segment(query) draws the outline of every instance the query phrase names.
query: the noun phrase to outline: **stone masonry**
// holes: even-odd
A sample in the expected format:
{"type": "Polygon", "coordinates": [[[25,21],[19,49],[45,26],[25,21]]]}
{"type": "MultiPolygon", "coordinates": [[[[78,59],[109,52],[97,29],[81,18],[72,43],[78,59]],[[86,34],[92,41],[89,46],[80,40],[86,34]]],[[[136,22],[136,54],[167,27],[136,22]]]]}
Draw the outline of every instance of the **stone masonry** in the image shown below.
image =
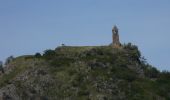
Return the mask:
{"type": "Polygon", "coordinates": [[[113,39],[112,45],[113,47],[118,48],[122,45],[121,44],[119,40],[119,34],[117,26],[114,26],[112,29],[112,41],[113,39]]]}

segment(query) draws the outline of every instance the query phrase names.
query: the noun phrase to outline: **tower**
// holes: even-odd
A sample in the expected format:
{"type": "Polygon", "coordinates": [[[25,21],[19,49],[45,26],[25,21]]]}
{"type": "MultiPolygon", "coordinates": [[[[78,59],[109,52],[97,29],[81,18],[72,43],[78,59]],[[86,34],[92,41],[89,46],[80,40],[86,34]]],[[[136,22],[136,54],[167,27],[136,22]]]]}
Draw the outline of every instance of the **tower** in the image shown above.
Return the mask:
{"type": "Polygon", "coordinates": [[[113,42],[112,43],[113,47],[119,48],[121,44],[120,43],[119,38],[119,34],[117,26],[114,26],[112,29],[112,36],[113,42]]]}

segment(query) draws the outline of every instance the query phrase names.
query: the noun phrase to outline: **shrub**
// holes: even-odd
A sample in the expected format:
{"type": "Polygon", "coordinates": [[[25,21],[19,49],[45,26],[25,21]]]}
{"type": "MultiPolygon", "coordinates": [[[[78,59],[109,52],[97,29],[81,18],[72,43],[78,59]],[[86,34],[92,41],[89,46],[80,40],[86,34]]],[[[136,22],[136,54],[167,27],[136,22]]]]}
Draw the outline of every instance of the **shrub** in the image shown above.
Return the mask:
{"type": "Polygon", "coordinates": [[[134,60],[140,63],[141,55],[140,51],[139,51],[137,46],[135,45],[133,45],[130,43],[126,44],[124,44],[123,48],[128,51],[130,55],[130,59],[134,60]]]}
{"type": "Polygon", "coordinates": [[[151,66],[151,65],[148,64],[143,66],[145,76],[151,78],[157,78],[158,77],[160,73],[156,68],[151,66]]]}
{"type": "Polygon", "coordinates": [[[2,60],[1,62],[0,60],[0,72],[1,70],[3,74],[4,73],[3,64],[2,60]]]}
{"type": "Polygon", "coordinates": [[[13,56],[9,56],[6,60],[5,65],[9,64],[12,60],[13,62],[14,57],[13,56]]]}
{"type": "Polygon", "coordinates": [[[118,78],[126,80],[129,82],[131,82],[137,79],[137,74],[134,72],[130,70],[126,70],[124,71],[118,72],[117,75],[118,78]]]}
{"type": "Polygon", "coordinates": [[[36,58],[40,58],[41,56],[41,54],[40,53],[37,53],[34,55],[36,58]]]}
{"type": "Polygon", "coordinates": [[[53,58],[54,56],[55,58],[55,54],[56,54],[54,50],[45,50],[43,56],[44,58],[49,60],[53,58]]]}

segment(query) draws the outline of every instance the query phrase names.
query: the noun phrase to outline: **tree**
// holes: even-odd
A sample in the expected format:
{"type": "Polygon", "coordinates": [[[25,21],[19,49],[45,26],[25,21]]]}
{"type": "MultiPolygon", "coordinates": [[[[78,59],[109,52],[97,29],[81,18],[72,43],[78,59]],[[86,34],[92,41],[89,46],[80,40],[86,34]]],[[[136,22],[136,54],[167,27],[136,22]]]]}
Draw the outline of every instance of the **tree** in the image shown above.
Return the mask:
{"type": "Polygon", "coordinates": [[[40,53],[36,53],[35,56],[36,58],[40,58],[41,56],[41,54],[40,53]]]}
{"type": "Polygon", "coordinates": [[[144,65],[143,67],[145,75],[146,76],[150,78],[157,78],[159,76],[160,72],[159,70],[158,70],[154,67],[148,64],[144,65]]]}
{"type": "Polygon", "coordinates": [[[140,51],[139,51],[137,46],[132,44],[133,43],[127,43],[129,44],[124,44],[123,48],[129,52],[131,56],[130,58],[133,60],[135,60],[140,63],[141,55],[140,51]]]}
{"type": "Polygon", "coordinates": [[[4,73],[3,64],[2,60],[1,62],[0,60],[0,72],[1,70],[3,74],[4,73]]]}
{"type": "Polygon", "coordinates": [[[14,57],[13,56],[9,56],[6,60],[5,65],[9,64],[12,60],[13,62],[14,57]]]}
{"type": "Polygon", "coordinates": [[[48,49],[50,50],[45,50],[43,56],[45,59],[50,59],[54,57],[56,53],[54,52],[56,51],[52,50],[48,49]]]}
{"type": "Polygon", "coordinates": [[[62,43],[61,45],[64,46],[66,45],[62,43]]]}

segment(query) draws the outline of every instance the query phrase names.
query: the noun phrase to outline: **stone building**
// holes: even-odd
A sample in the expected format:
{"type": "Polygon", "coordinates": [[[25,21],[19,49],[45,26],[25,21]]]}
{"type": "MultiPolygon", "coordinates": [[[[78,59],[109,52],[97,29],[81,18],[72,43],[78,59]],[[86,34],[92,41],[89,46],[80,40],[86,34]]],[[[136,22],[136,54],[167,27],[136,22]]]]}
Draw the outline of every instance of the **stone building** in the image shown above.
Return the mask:
{"type": "Polygon", "coordinates": [[[114,26],[112,29],[112,46],[116,48],[118,48],[122,45],[121,44],[119,40],[119,32],[117,26],[114,26]]]}

